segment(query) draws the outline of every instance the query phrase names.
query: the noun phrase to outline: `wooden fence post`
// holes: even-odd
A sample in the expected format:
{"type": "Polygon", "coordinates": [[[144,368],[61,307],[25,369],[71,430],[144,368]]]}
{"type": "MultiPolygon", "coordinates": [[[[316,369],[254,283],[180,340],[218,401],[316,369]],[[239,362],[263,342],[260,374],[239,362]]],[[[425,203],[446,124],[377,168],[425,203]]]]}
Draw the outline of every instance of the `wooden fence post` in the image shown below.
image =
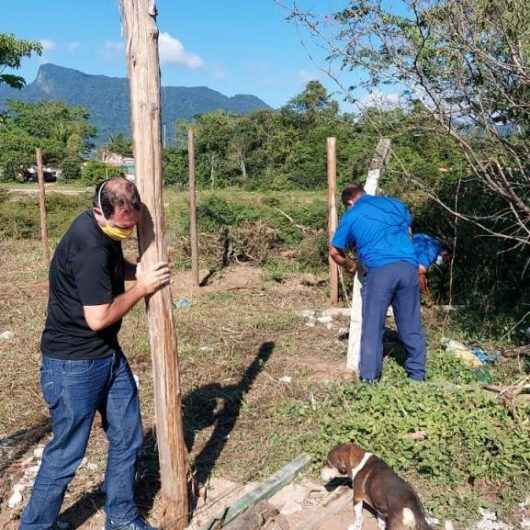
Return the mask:
{"type": "Polygon", "coordinates": [[[197,221],[196,198],[195,162],[194,137],[194,133],[192,128],[188,128],[188,158],[189,180],[189,197],[190,219],[190,236],[191,248],[192,270],[192,278],[194,287],[199,287],[199,253],[198,240],[197,221]]]}
{"type": "Polygon", "coordinates": [[[44,174],[43,170],[42,151],[40,148],[36,148],[36,153],[37,173],[39,189],[40,224],[41,226],[41,241],[42,239],[44,257],[48,265],[50,256],[48,237],[47,214],[45,191],[44,174]]]}
{"type": "MultiPolygon", "coordinates": [[[[336,138],[332,137],[327,137],[327,166],[328,188],[328,240],[331,240],[337,228],[336,192],[336,138]]],[[[338,266],[333,259],[329,255],[329,278],[330,300],[331,305],[336,305],[338,302],[338,266]]]]}
{"type": "MultiPolygon", "coordinates": [[[[165,218],[163,206],[162,159],[160,108],[160,72],[158,48],[158,29],[156,23],[157,13],[154,0],[122,0],[122,13],[125,33],[130,89],[130,101],[138,188],[144,205],[142,219],[138,226],[139,246],[142,264],[149,268],[158,262],[168,260],[167,246],[165,238],[165,218]]],[[[160,466],[162,506],[162,527],[182,530],[189,524],[187,475],[188,467],[181,412],[181,392],[176,333],[172,310],[172,299],[170,287],[166,286],[155,293],[146,301],[153,369],[155,406],[160,466]]]]}
{"type": "MultiPolygon", "coordinates": [[[[354,277],[353,286],[350,325],[346,366],[347,370],[353,371],[359,375],[360,352],[362,325],[362,311],[361,284],[357,272],[354,277]]],[[[364,186],[365,192],[371,195],[376,195],[377,193],[379,179],[383,175],[390,153],[391,140],[383,138],[378,143],[374,157],[371,162],[369,167],[368,176],[364,186]]]]}

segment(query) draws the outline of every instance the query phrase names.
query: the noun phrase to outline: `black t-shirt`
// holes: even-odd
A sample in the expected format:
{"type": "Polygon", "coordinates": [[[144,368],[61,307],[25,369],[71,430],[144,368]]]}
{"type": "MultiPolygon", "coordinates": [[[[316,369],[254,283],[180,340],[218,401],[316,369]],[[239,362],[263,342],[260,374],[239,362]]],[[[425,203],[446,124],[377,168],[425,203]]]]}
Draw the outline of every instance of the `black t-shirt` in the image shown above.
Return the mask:
{"type": "Polygon", "coordinates": [[[41,349],[44,355],[55,358],[73,360],[84,360],[105,357],[110,355],[119,348],[117,335],[121,326],[121,320],[100,331],[94,331],[90,329],[85,319],[83,307],[111,303],[115,297],[124,292],[124,259],[120,242],[114,241],[102,232],[91,211],[86,211],[76,218],[60,242],[55,252],[49,271],[49,297],[47,319],[41,342],[41,349]]]}

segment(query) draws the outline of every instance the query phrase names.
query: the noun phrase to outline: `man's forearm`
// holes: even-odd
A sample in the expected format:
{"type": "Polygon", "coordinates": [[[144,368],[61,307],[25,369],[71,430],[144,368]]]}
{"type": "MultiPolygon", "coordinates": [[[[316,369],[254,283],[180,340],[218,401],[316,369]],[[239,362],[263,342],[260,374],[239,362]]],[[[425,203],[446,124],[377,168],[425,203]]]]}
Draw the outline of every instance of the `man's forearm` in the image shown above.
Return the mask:
{"type": "Polygon", "coordinates": [[[343,267],[350,272],[354,272],[356,268],[355,262],[345,254],[345,252],[331,245],[329,247],[329,253],[331,257],[339,266],[343,267]]]}
{"type": "Polygon", "coordinates": [[[129,312],[139,300],[147,296],[145,291],[138,283],[124,293],[118,296],[109,304],[96,316],[87,316],[87,310],[85,310],[85,317],[90,328],[97,331],[107,328],[119,320],[129,312]]]}

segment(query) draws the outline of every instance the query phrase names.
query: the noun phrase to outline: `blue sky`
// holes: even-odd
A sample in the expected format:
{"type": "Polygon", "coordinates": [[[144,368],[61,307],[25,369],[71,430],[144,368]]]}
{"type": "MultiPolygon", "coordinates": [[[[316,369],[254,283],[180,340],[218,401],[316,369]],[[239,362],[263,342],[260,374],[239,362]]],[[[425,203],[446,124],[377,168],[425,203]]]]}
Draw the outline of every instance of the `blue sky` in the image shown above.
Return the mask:
{"type": "MultiPolygon", "coordinates": [[[[306,82],[312,79],[320,79],[332,91],[337,91],[337,87],[320,69],[323,65],[323,53],[311,44],[310,40],[302,30],[284,20],[286,13],[272,0],[156,0],[159,12],[158,21],[161,37],[162,84],[172,86],[207,86],[228,95],[247,93],[256,95],[274,107],[279,107],[302,90],[306,82]],[[302,45],[301,40],[310,47],[309,51],[302,45]]],[[[90,73],[125,77],[126,71],[122,40],[118,0],[17,0],[17,2],[0,2],[1,31],[13,33],[20,38],[41,40],[46,48],[43,56],[24,60],[20,73],[30,82],[34,79],[40,63],[49,62],[90,73]]],[[[297,3],[309,9],[331,12],[347,4],[346,0],[302,0],[297,3]]],[[[341,101],[342,97],[339,93],[336,98],[341,101]]]]}

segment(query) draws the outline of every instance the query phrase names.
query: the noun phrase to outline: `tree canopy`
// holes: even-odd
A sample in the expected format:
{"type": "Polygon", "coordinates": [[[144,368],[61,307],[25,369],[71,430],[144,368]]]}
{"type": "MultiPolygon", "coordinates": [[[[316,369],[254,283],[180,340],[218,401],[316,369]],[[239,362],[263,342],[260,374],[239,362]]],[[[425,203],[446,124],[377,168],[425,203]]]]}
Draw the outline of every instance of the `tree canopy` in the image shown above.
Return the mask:
{"type": "Polygon", "coordinates": [[[18,39],[12,34],[4,33],[0,33],[0,85],[4,83],[14,88],[22,88],[25,84],[24,78],[20,76],[4,72],[5,68],[18,69],[21,65],[21,59],[24,57],[29,57],[34,53],[41,55],[42,51],[42,45],[37,41],[33,41],[18,39]]]}
{"type": "MultiPolygon", "coordinates": [[[[449,134],[455,141],[455,146],[466,159],[466,166],[479,182],[481,189],[499,209],[490,213],[490,222],[486,223],[471,210],[456,213],[478,224],[487,232],[505,238],[511,238],[520,244],[530,244],[530,178],[529,174],[530,146],[529,134],[530,102],[530,33],[528,29],[530,2],[522,0],[400,0],[391,3],[381,0],[349,1],[344,9],[324,16],[303,12],[293,7],[292,18],[304,25],[312,35],[329,49],[329,61],[336,61],[351,81],[348,91],[352,96],[356,89],[383,90],[386,86],[400,93],[404,105],[412,106],[421,102],[426,119],[418,124],[418,134],[449,134]]],[[[410,182],[429,192],[428,186],[409,172],[410,182]]]]}
{"type": "Polygon", "coordinates": [[[95,134],[95,128],[89,124],[87,111],[81,107],[71,107],[61,102],[47,102],[27,103],[11,100],[8,105],[3,124],[0,128],[0,167],[4,179],[14,179],[26,168],[34,164],[36,147],[42,148],[44,163],[60,165],[68,159],[70,167],[73,160],[79,163],[91,147],[91,139],[95,134]]]}

